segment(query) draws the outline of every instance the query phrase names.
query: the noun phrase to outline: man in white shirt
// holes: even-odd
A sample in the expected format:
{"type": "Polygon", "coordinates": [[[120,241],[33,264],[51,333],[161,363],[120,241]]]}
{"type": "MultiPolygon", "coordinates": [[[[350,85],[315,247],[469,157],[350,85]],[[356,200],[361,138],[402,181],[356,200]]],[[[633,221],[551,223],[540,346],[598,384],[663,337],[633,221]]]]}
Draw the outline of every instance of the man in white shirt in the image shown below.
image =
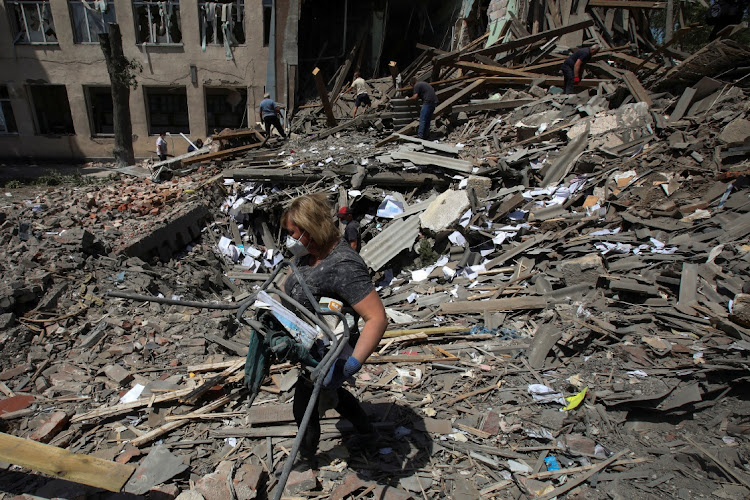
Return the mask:
{"type": "Polygon", "coordinates": [[[364,104],[364,108],[363,113],[365,113],[367,109],[372,103],[368,94],[368,87],[364,79],[360,77],[359,71],[353,73],[354,79],[351,86],[346,92],[348,92],[353,89],[355,90],[355,106],[353,112],[353,118],[355,118],[359,107],[364,104]]]}
{"type": "Polygon", "coordinates": [[[156,152],[160,160],[163,161],[167,159],[168,152],[168,148],[167,143],[165,139],[165,132],[160,132],[159,136],[156,142],[156,152]]]}

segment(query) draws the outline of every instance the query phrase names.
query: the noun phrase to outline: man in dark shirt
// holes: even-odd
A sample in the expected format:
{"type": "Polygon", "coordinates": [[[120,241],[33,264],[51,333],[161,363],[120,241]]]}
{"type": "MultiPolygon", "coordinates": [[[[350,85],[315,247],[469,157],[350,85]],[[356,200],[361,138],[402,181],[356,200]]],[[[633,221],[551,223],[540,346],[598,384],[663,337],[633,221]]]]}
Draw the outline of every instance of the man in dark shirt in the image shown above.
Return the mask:
{"type": "Polygon", "coordinates": [[[436,94],[432,86],[426,82],[419,82],[413,77],[410,82],[413,87],[414,94],[409,99],[415,99],[420,98],[423,102],[420,114],[419,127],[417,136],[422,139],[428,139],[430,122],[438,102],[436,94]]]}
{"type": "Polygon", "coordinates": [[[346,226],[344,232],[343,239],[348,245],[358,253],[360,252],[361,244],[361,236],[359,231],[360,227],[359,222],[353,219],[353,216],[349,207],[344,206],[339,209],[337,216],[346,226]]]}
{"type": "Polygon", "coordinates": [[[591,57],[597,53],[600,49],[599,45],[592,45],[591,47],[579,49],[567,58],[562,65],[562,70],[564,77],[564,93],[569,94],[574,93],[574,85],[581,82],[583,71],[583,67],[590,61],[591,57]]]}

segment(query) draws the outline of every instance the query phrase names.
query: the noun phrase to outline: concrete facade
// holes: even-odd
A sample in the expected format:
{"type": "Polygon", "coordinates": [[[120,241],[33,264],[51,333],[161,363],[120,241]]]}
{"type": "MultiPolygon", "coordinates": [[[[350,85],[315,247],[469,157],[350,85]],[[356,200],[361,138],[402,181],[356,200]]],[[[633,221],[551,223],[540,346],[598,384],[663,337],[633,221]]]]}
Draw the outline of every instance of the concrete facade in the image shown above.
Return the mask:
{"type": "MultiPolygon", "coordinates": [[[[9,0],[0,0],[0,86],[6,86],[17,128],[17,134],[0,134],[0,158],[74,160],[112,157],[113,135],[93,134],[87,87],[109,87],[110,83],[103,54],[98,43],[75,43],[69,1],[63,0],[48,1],[54,21],[57,44],[30,44],[14,43],[11,19],[15,8],[9,0]],[[61,135],[40,134],[30,87],[39,84],[64,85],[76,134],[61,135]]],[[[134,150],[137,158],[155,157],[156,133],[149,133],[149,116],[146,95],[149,89],[176,87],[184,89],[187,96],[190,138],[204,138],[213,133],[207,126],[206,91],[215,88],[246,89],[248,121],[252,127],[258,119],[257,106],[265,91],[268,48],[263,43],[263,2],[259,0],[245,0],[244,17],[245,44],[232,47],[233,60],[227,60],[224,46],[208,45],[202,51],[198,3],[184,0],[180,1],[180,26],[183,40],[177,44],[137,44],[135,12],[132,0],[111,0],[122,34],[125,57],[143,64],[143,71],[135,76],[139,87],[131,91],[130,100],[134,150]]],[[[183,154],[189,144],[176,133],[167,138],[170,154],[183,154]]],[[[287,78],[278,78],[275,91],[269,90],[276,100],[282,101],[287,94],[287,78]]],[[[289,44],[279,39],[278,34],[289,35],[290,28],[284,25],[277,33],[276,47],[287,49],[289,44]]],[[[287,2],[277,2],[276,9],[288,11],[287,2]]],[[[296,27],[291,29],[296,44],[296,27]]]]}

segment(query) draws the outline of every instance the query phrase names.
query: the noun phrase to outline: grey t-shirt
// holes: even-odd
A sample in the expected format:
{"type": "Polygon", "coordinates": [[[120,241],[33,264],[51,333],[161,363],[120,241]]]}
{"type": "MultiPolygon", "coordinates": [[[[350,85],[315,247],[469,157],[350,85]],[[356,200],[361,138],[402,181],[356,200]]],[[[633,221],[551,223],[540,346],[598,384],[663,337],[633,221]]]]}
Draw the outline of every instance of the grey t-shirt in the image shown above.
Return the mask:
{"type": "MultiPolygon", "coordinates": [[[[359,255],[341,239],[329,255],[322,261],[315,266],[308,266],[309,255],[294,260],[307,285],[316,300],[322,297],[328,297],[342,301],[345,306],[354,306],[366,297],[374,288],[367,266],[359,255]]],[[[285,293],[312,311],[313,309],[294,273],[285,281],[285,293]]]]}
{"type": "Polygon", "coordinates": [[[433,87],[426,82],[420,81],[414,85],[413,91],[421,99],[426,103],[431,104],[437,104],[438,102],[435,91],[434,91],[433,87]]]}
{"type": "Polygon", "coordinates": [[[259,107],[261,113],[264,118],[267,116],[275,116],[276,114],[275,107],[276,109],[276,103],[272,99],[268,98],[261,101],[259,107]]]}

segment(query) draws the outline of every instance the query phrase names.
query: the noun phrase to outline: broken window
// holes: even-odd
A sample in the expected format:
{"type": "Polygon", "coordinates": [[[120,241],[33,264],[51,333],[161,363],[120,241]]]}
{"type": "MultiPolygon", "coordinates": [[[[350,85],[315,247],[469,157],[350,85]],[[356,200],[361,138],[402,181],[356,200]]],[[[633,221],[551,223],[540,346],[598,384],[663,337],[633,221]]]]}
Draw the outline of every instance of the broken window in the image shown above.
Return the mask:
{"type": "Polygon", "coordinates": [[[271,24],[272,10],[273,0],[263,0],[263,46],[265,47],[269,45],[270,39],[270,32],[271,24]]]}
{"type": "Polygon", "coordinates": [[[199,2],[199,11],[202,46],[205,50],[206,45],[225,45],[225,39],[232,45],[245,44],[244,17],[244,0],[224,0],[212,2],[199,2]]]}
{"type": "Polygon", "coordinates": [[[111,0],[69,0],[75,43],[99,43],[98,34],[108,32],[108,23],[115,23],[116,19],[114,2],[111,0]]]}
{"type": "Polygon", "coordinates": [[[91,129],[92,135],[114,135],[113,102],[111,92],[111,87],[87,87],[86,92],[91,129]]]}
{"type": "Polygon", "coordinates": [[[154,135],[168,131],[173,133],[177,133],[181,132],[189,134],[189,120],[187,98],[187,93],[185,87],[151,87],[145,89],[148,115],[149,121],[149,134],[154,135]]]}
{"type": "Polygon", "coordinates": [[[0,134],[12,134],[17,133],[17,128],[10,100],[8,89],[6,85],[0,85],[0,134]]]}
{"type": "Polygon", "coordinates": [[[31,85],[29,88],[34,108],[38,133],[44,135],[48,134],[63,135],[67,134],[70,135],[75,134],[75,130],[72,117],[66,89],[65,85],[31,85]]]}
{"type": "Polygon", "coordinates": [[[9,12],[14,39],[14,43],[19,44],[34,44],[57,43],[56,34],[49,1],[9,0],[5,2],[9,12]]]}
{"type": "Polygon", "coordinates": [[[135,0],[133,2],[136,31],[137,43],[166,44],[176,44],[182,42],[179,0],[159,1],[135,0]]]}
{"type": "Polygon", "coordinates": [[[225,128],[242,128],[246,121],[247,103],[247,90],[243,88],[206,88],[206,104],[207,126],[208,130],[221,130],[225,128]]]}

